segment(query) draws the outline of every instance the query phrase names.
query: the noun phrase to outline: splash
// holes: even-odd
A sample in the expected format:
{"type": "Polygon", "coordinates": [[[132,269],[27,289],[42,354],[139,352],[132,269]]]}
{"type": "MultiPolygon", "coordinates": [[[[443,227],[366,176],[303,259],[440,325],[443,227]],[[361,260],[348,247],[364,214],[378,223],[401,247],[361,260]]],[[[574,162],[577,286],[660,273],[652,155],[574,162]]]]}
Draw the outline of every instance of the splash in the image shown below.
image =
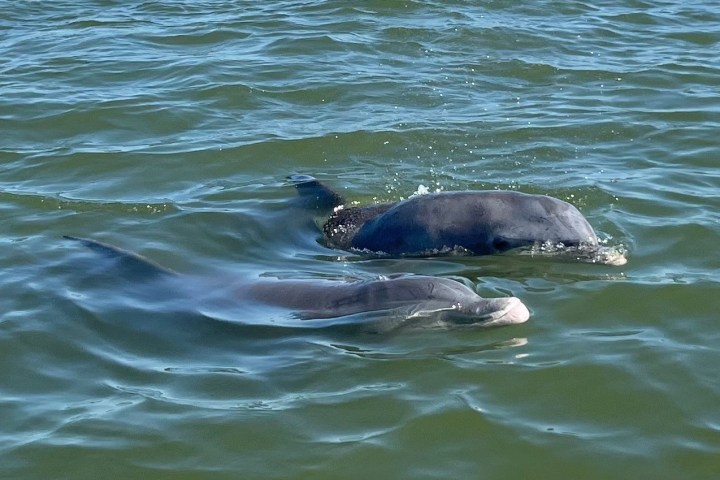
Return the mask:
{"type": "Polygon", "coordinates": [[[584,244],[577,246],[567,246],[562,243],[551,242],[550,241],[536,244],[527,251],[530,255],[559,256],[573,257],[575,260],[587,262],[617,266],[621,266],[627,264],[626,250],[622,245],[618,246],[600,246],[593,244],[584,244]]]}
{"type": "Polygon", "coordinates": [[[422,184],[420,184],[415,192],[414,192],[409,196],[412,197],[429,194],[432,193],[439,193],[443,191],[443,187],[439,186],[434,190],[431,190],[431,188],[426,186],[422,184]]]}

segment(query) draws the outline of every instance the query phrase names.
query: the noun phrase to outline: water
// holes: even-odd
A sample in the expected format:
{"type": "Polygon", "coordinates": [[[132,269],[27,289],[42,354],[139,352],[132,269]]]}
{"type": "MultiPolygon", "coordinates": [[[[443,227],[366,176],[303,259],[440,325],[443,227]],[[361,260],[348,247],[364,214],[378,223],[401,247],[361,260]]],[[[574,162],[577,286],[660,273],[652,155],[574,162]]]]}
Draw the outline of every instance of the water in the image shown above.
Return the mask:
{"type": "Polygon", "coordinates": [[[3,478],[258,478],[594,478],[710,479],[720,472],[718,283],[720,227],[718,155],[720,60],[720,8],[713,2],[469,2],[398,1],[337,2],[17,2],[4,2],[0,22],[0,267],[0,467],[3,478]],[[402,272],[445,276],[474,283],[483,296],[519,296],[531,309],[532,319],[524,325],[475,331],[434,331],[382,336],[252,329],[183,311],[182,305],[139,300],[126,280],[101,275],[92,254],[61,238],[65,234],[91,237],[129,248],[180,272],[245,276],[359,278],[402,272]],[[418,191],[500,188],[553,195],[577,205],[609,245],[628,249],[628,265],[612,267],[515,256],[367,260],[321,247],[311,221],[287,214],[295,192],[283,179],[290,172],[315,174],[358,203],[397,200],[418,191]]]}

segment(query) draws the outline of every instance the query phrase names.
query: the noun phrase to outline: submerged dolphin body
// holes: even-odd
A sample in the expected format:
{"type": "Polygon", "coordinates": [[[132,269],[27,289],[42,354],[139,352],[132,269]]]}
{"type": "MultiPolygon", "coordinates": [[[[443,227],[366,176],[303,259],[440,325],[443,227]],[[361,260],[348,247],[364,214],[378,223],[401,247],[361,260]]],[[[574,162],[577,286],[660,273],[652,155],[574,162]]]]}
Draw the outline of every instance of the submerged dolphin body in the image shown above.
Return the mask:
{"type": "Polygon", "coordinates": [[[95,240],[73,237],[65,237],[79,242],[113,260],[126,276],[138,281],[150,281],[167,280],[167,290],[184,297],[192,297],[192,304],[202,305],[218,300],[271,306],[291,312],[297,319],[312,320],[332,319],[326,322],[302,322],[294,325],[304,327],[333,326],[333,319],[351,318],[351,323],[368,323],[369,331],[384,332],[406,327],[422,328],[486,327],[522,323],[529,319],[529,311],[519,299],[512,297],[486,299],[481,297],[465,285],[451,279],[412,275],[353,282],[324,280],[283,280],[247,282],[227,282],[184,275],[165,268],[137,254],[95,240]],[[373,318],[366,322],[368,314],[373,318]]]}
{"type": "Polygon", "coordinates": [[[308,205],[314,200],[317,209],[328,210],[328,206],[336,207],[323,226],[323,232],[330,246],[341,249],[395,256],[425,256],[452,253],[487,255],[520,248],[549,246],[551,251],[570,253],[583,260],[622,266],[627,261],[621,253],[600,246],[595,232],[581,213],[571,204],[549,196],[528,194],[511,191],[471,191],[445,192],[415,196],[400,202],[380,204],[363,207],[344,207],[342,198],[312,176],[296,175],[289,177],[295,184],[301,199],[308,205]]]}
{"type": "Polygon", "coordinates": [[[489,298],[481,297],[468,287],[454,280],[427,276],[400,276],[367,281],[346,282],[342,281],[286,281],[264,282],[251,285],[248,290],[251,299],[294,310],[300,318],[315,319],[342,317],[351,315],[377,312],[385,315],[392,312],[397,320],[390,322],[390,315],[381,329],[386,330],[396,326],[405,326],[445,328],[464,326],[495,326],[522,323],[529,319],[529,311],[517,297],[489,298]]]}

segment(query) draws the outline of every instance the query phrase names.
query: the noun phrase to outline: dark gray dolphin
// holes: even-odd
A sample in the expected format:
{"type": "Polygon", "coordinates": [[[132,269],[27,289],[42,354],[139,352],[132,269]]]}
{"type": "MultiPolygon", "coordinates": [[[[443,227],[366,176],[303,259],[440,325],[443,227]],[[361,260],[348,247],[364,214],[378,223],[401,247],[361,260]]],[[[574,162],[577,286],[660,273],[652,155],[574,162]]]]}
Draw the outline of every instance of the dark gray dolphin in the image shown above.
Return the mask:
{"type": "MultiPolygon", "coordinates": [[[[147,279],[169,279],[168,289],[179,295],[192,296],[198,305],[219,299],[273,306],[288,310],[298,319],[333,319],[361,314],[375,314],[372,327],[374,331],[387,331],[402,327],[425,328],[448,328],[478,326],[495,326],[522,323],[529,319],[529,311],[519,299],[512,297],[486,299],[459,282],[449,279],[424,276],[397,276],[366,281],[288,280],[241,282],[199,278],[181,274],[165,268],[137,254],[94,240],[65,236],[114,260],[125,276],[138,280],[147,279]]],[[[302,326],[318,325],[318,322],[308,322],[302,326]]]]}
{"type": "MultiPolygon", "coordinates": [[[[396,256],[423,256],[453,253],[487,255],[525,247],[548,247],[555,252],[564,251],[582,259],[615,265],[627,263],[625,257],[619,252],[600,246],[595,232],[584,217],[573,205],[553,197],[509,191],[493,191],[478,191],[444,192],[417,196],[395,203],[378,204],[366,207],[342,207],[340,195],[332,197],[336,202],[334,210],[323,226],[323,231],[329,245],[336,248],[396,256]]],[[[311,176],[290,176],[301,196],[307,200],[315,197],[328,203],[330,189],[311,176]]]]}

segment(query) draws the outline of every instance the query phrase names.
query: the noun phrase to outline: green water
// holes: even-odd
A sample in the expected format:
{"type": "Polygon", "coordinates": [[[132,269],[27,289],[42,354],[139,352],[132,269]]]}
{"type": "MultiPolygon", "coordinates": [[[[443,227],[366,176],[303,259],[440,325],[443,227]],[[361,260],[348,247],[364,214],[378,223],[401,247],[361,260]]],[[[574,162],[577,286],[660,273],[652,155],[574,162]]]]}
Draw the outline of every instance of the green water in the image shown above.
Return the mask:
{"type": "Polygon", "coordinates": [[[160,479],[383,478],[712,479],[720,476],[719,329],[720,153],[720,6],[708,1],[558,2],[375,1],[355,2],[206,2],[0,2],[0,329],[0,478],[151,478],[160,479]],[[337,335],[314,331],[274,332],[240,325],[272,321],[234,304],[233,323],[127,294],[134,286],[96,270],[95,257],[61,235],[88,236],[134,250],[178,272],[240,276],[362,278],[405,272],[448,277],[474,283],[481,296],[519,296],[532,312],[529,323],[496,329],[409,332],[393,335],[337,335]],[[578,206],[608,245],[628,250],[628,265],[611,267],[516,255],[422,259],[369,259],[323,247],[311,221],[289,212],[295,193],[283,178],[293,172],[314,174],[360,204],[403,199],[418,190],[508,189],[556,196],[578,206]]]}

